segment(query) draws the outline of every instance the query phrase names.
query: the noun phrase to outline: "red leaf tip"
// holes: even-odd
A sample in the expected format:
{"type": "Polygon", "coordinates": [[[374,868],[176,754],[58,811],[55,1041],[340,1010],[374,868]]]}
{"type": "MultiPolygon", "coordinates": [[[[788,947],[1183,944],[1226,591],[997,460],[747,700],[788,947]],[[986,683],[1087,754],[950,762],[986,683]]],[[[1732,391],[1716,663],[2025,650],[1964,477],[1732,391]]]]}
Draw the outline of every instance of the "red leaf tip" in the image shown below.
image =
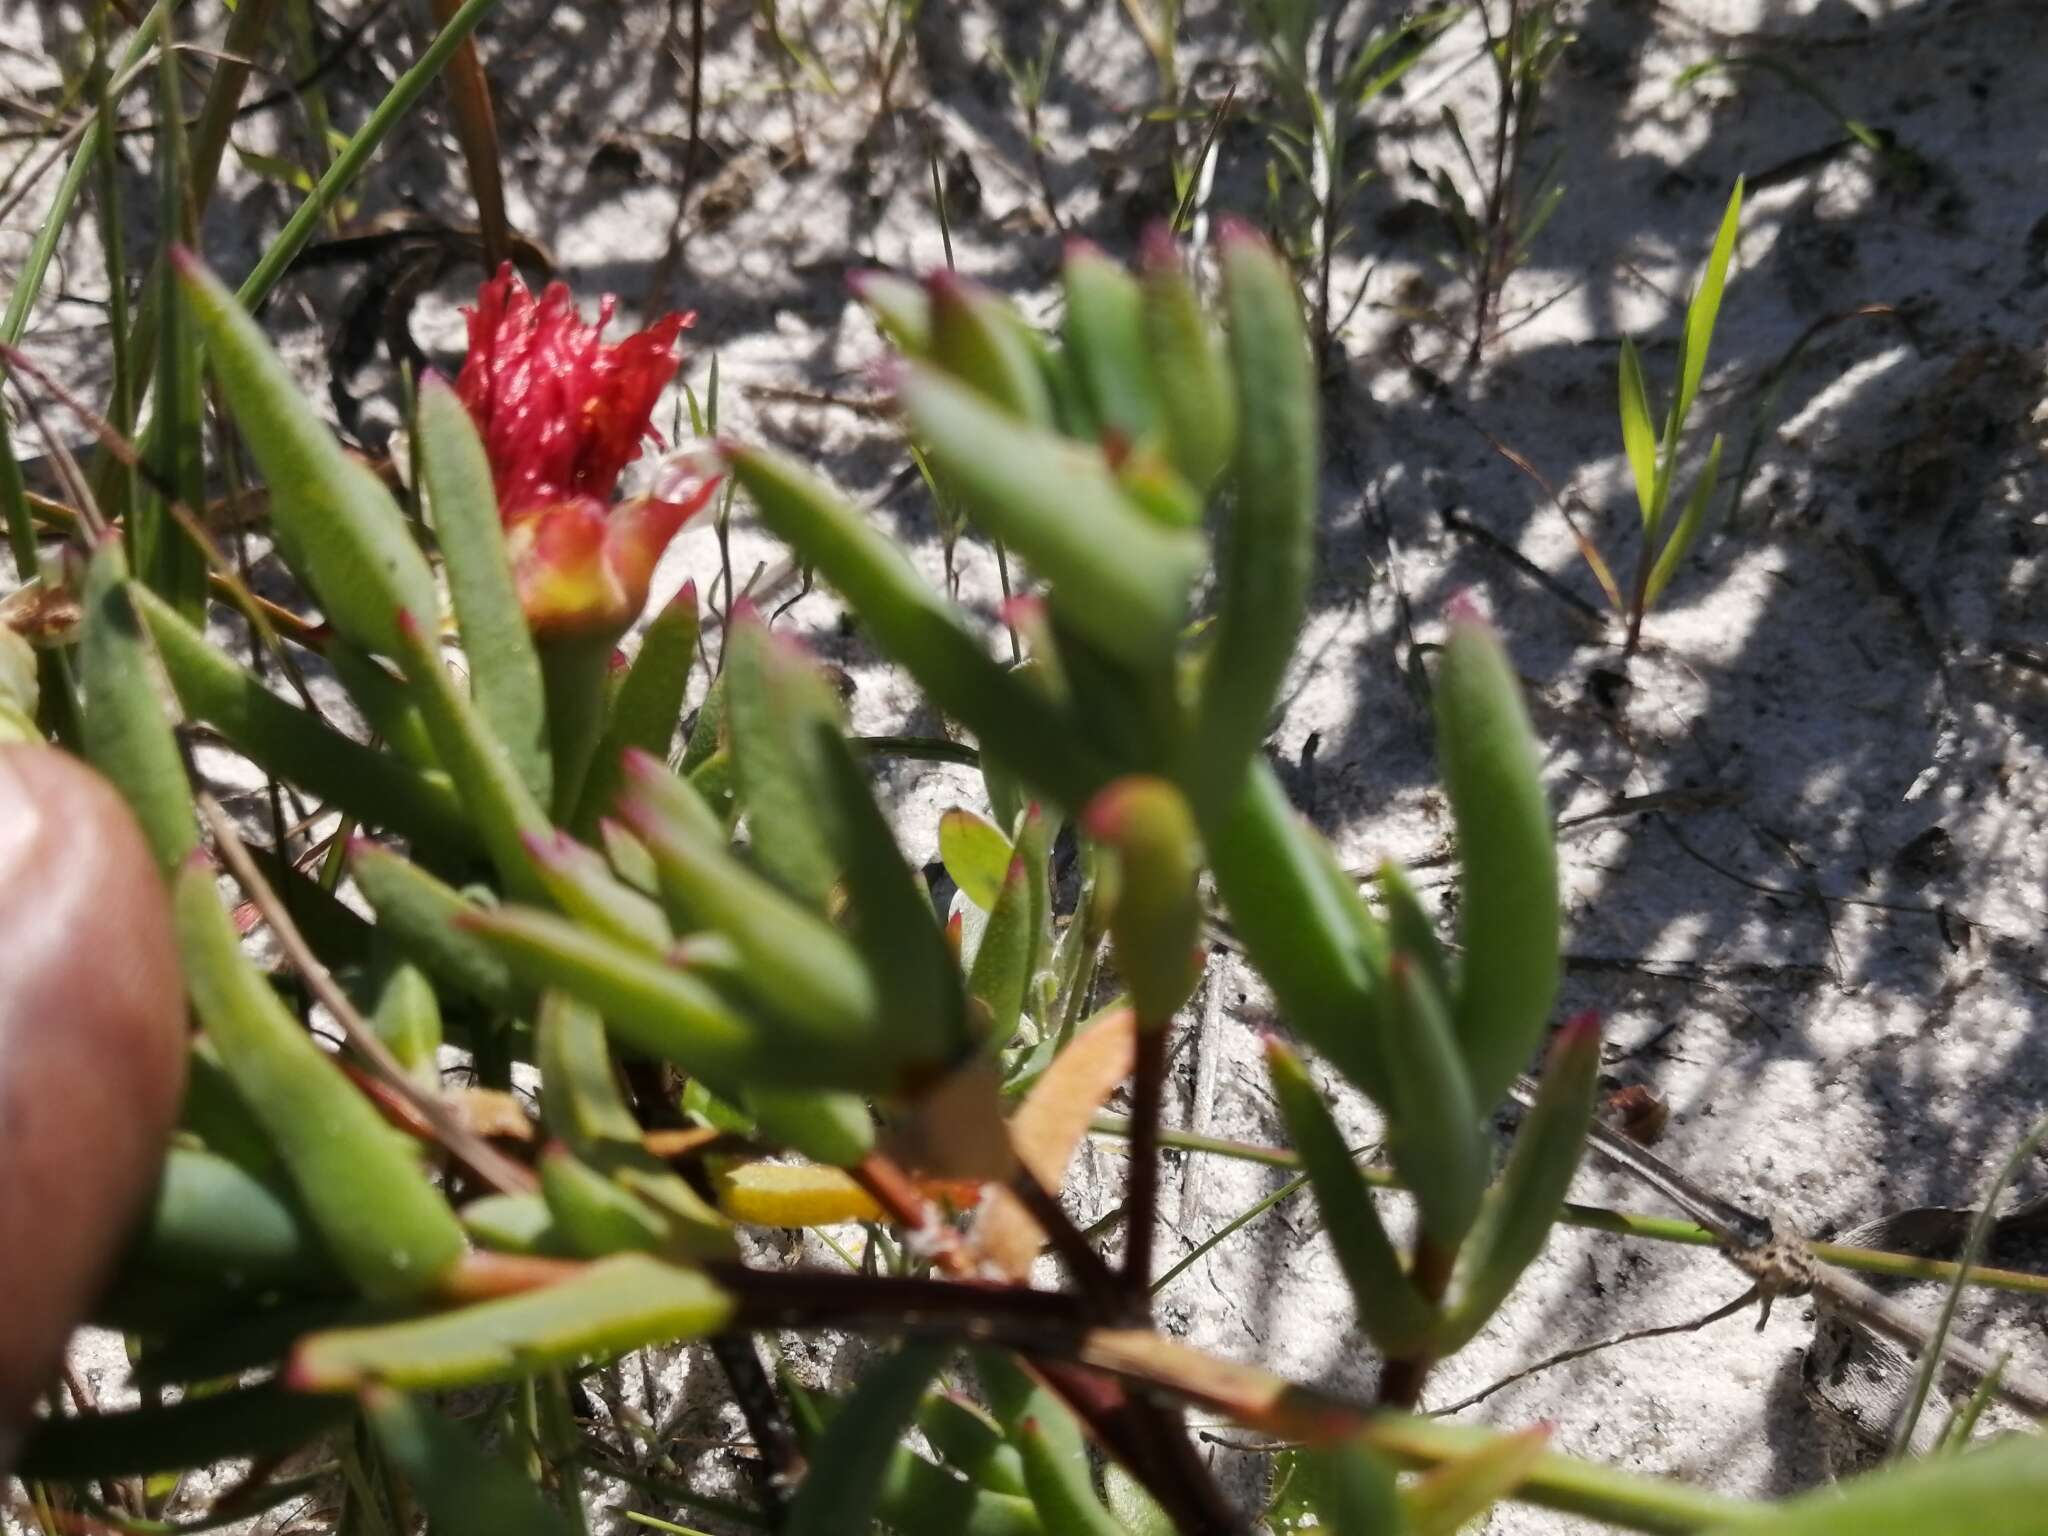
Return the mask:
{"type": "Polygon", "coordinates": [[[1156,219],[1145,228],[1140,240],[1140,264],[1147,271],[1167,272],[1178,269],[1181,261],[1179,244],[1169,223],[1156,219]]]}
{"type": "Polygon", "coordinates": [[[1445,612],[1451,622],[1487,625],[1491,622],[1474,589],[1470,587],[1461,587],[1451,594],[1445,605],[1445,612]]]}
{"type": "Polygon", "coordinates": [[[1265,248],[1267,242],[1258,229],[1243,217],[1234,214],[1220,217],[1217,221],[1215,237],[1218,244],[1225,247],[1251,245],[1265,248]]]}
{"type": "Polygon", "coordinates": [[[1589,1044],[1597,1045],[1601,1034],[1601,1015],[1597,1009],[1587,1009],[1571,1015],[1559,1029],[1555,1046],[1559,1051],[1579,1048],[1589,1044]]]}

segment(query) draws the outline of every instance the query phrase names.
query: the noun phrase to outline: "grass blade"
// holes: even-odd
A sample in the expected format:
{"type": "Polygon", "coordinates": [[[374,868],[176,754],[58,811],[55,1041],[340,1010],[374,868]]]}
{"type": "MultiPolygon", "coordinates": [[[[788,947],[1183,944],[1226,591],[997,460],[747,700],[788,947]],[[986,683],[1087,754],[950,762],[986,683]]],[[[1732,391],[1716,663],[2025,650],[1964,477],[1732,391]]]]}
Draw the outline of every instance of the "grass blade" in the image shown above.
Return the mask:
{"type": "Polygon", "coordinates": [[[1684,336],[1682,371],[1673,419],[1681,429],[1688,416],[1701,382],[1736,239],[1744,193],[1744,181],[1739,177],[1727,203],[1709,259],[1707,269],[1687,308],[1684,336]]]}
{"type": "Polygon", "coordinates": [[[1653,568],[1646,586],[1643,604],[1645,611],[1654,605],[1699,533],[1718,487],[1723,438],[1717,434],[1712,442],[1707,462],[1698,481],[1653,568]]]}
{"type": "Polygon", "coordinates": [[[1657,466],[1657,437],[1637,350],[1631,338],[1624,336],[1621,345],[1619,371],[1620,416],[1624,446],[1631,469],[1646,537],[1653,537],[1661,511],[1656,502],[1657,466]]]}

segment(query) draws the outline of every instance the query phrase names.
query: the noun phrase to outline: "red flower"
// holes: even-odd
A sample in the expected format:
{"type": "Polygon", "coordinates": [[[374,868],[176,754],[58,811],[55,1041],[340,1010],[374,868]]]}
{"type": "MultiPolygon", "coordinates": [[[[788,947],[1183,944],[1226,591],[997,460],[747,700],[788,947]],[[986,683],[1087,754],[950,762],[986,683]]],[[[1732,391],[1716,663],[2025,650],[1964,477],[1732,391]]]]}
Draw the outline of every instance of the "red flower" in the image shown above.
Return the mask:
{"type": "Polygon", "coordinates": [[[565,283],[552,283],[536,301],[509,264],[480,286],[476,308],[466,311],[470,348],[454,387],[479,428],[489,460],[523,609],[536,634],[622,630],[639,615],[655,563],[681,525],[708,500],[718,476],[690,470],[669,474],[655,496],[637,497],[615,508],[609,505],[624,467],[639,456],[642,438],[661,440],[650,419],[656,401],[680,363],[675,341],[692,316],[669,314],[648,329],[613,344],[601,340],[615,301],[605,297],[595,326],[581,322],[565,283]]]}

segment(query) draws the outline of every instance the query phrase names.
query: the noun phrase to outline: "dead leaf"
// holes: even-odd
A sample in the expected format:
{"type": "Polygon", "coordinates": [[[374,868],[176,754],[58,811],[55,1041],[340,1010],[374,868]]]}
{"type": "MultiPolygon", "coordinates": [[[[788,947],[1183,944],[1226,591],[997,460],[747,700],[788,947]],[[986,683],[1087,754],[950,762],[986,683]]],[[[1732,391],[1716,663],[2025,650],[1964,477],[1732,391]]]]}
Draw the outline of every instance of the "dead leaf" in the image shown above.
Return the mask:
{"type": "Polygon", "coordinates": [[[1008,1180],[1016,1162],[1002,1118],[998,1064],[981,1055],[948,1075],[918,1097],[893,1127],[888,1138],[889,1153],[896,1162],[918,1174],[947,1179],[999,1182],[1008,1180]]]}
{"type": "MultiPolygon", "coordinates": [[[[1127,1008],[1116,1008],[1079,1032],[1040,1077],[1008,1124],[1010,1139],[1019,1160],[1046,1189],[1056,1194],[1063,1185],[1068,1164],[1094,1118],[1116,1087],[1130,1075],[1135,1057],[1135,1015],[1127,1008]]],[[[970,1245],[991,1265],[1015,1281],[1024,1281],[1044,1244],[1045,1232],[1009,1190],[992,1190],[975,1225],[970,1245]]]]}

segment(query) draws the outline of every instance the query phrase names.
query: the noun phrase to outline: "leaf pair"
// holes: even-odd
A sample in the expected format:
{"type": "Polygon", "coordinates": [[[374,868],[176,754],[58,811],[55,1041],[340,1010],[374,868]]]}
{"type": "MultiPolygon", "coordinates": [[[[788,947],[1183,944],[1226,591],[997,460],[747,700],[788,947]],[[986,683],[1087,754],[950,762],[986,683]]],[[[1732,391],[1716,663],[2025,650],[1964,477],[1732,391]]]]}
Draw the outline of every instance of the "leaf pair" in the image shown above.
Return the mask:
{"type": "Polygon", "coordinates": [[[1718,434],[1713,439],[1704,468],[1673,525],[1666,527],[1681,440],[1702,380],[1737,235],[1744,188],[1739,178],[1724,211],[1704,275],[1689,301],[1679,349],[1677,387],[1660,429],[1656,426],[1639,356],[1631,338],[1622,339],[1619,369],[1620,415],[1623,441],[1642,517],[1643,549],[1635,590],[1625,606],[1609,581],[1609,595],[1635,628],[1663,591],[1700,530],[1718,487],[1722,440],[1718,434]]]}

